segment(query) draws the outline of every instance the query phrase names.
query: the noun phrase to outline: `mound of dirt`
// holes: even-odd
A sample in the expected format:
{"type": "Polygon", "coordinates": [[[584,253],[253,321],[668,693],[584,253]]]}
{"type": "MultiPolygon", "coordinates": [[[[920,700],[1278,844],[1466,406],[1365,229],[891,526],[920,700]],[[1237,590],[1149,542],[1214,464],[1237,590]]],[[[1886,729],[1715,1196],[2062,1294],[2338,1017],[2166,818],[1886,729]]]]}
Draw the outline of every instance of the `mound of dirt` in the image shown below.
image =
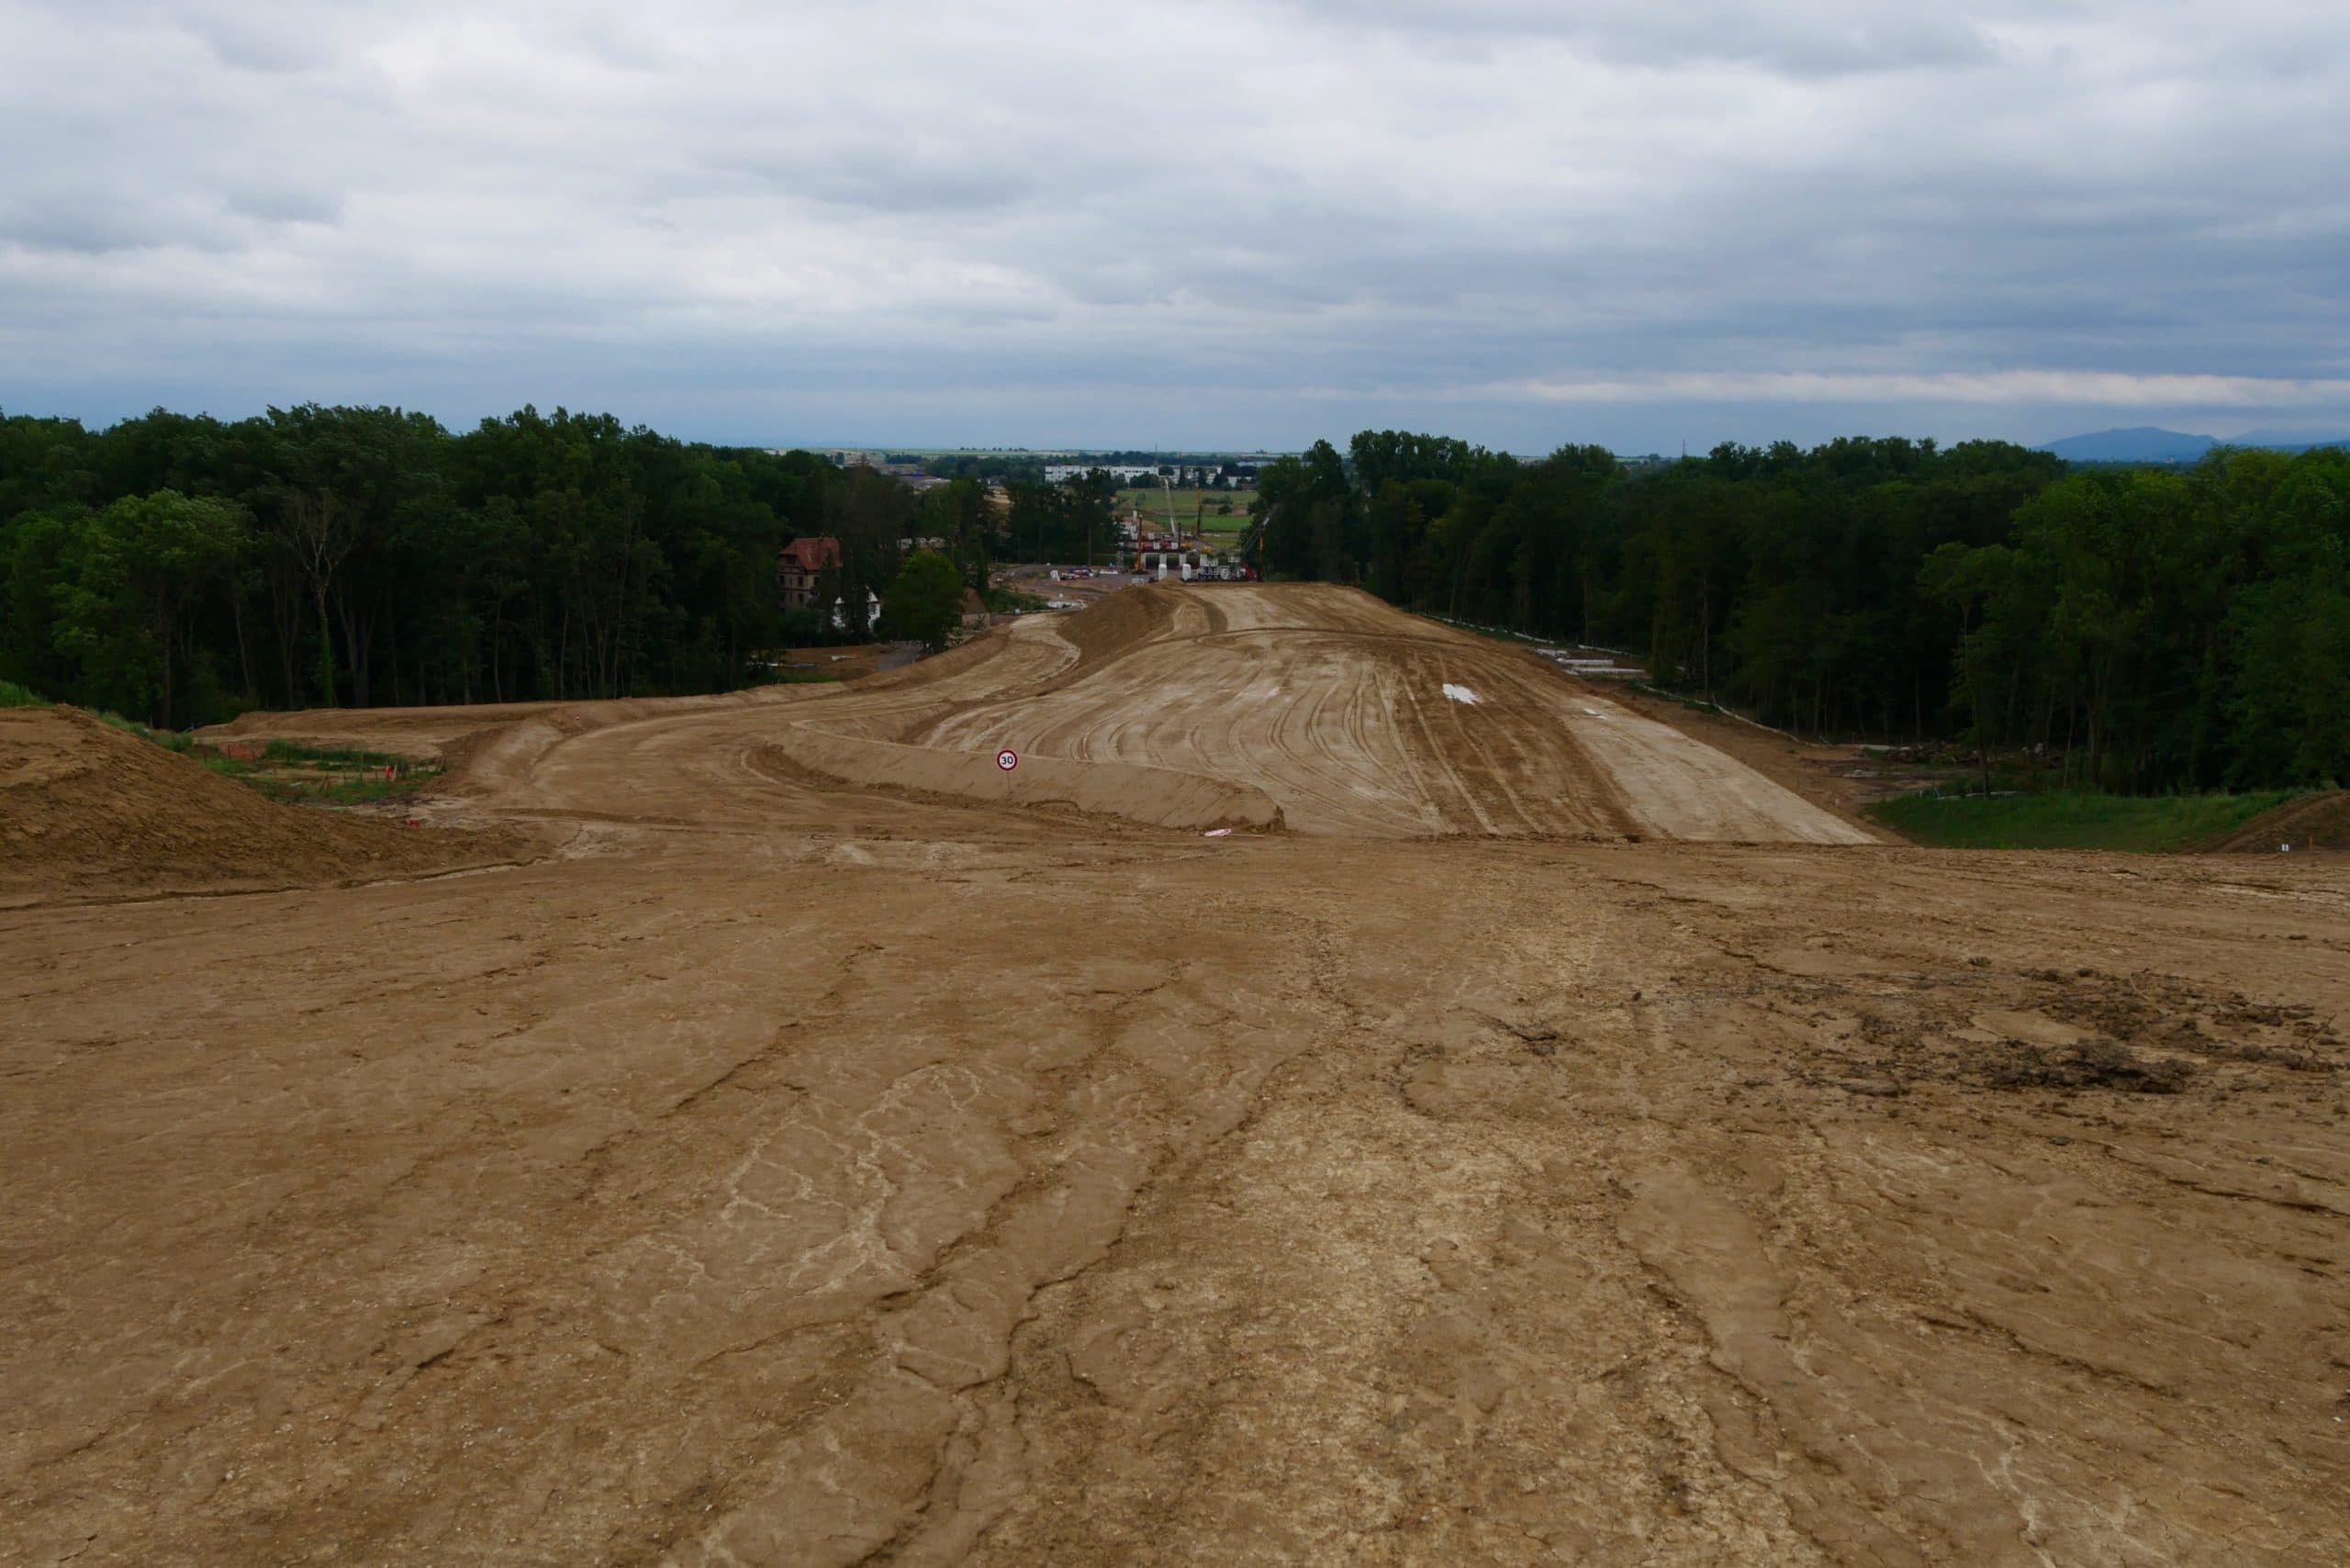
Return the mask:
{"type": "Polygon", "coordinates": [[[679,699],[640,698],[524,702],[432,708],[343,710],[318,709],[244,714],[233,722],[196,731],[197,740],[215,745],[274,740],[384,752],[439,763],[445,768],[435,793],[484,794],[525,779],[541,756],[565,740],[615,724],[721,708],[814,700],[839,692],[840,685],[761,686],[722,694],[679,699]]]}
{"type": "Polygon", "coordinates": [[[870,677],[858,684],[859,694],[921,689],[971,675],[1014,646],[1024,623],[1033,631],[1039,621],[1049,626],[1063,652],[1047,678],[1030,687],[1060,687],[1163,633],[1172,622],[1176,589],[1161,585],[1125,589],[1103,595],[1085,610],[996,626],[946,652],[870,677]],[[1069,662],[1066,651],[1074,649],[1077,658],[1069,662]]]}
{"type": "Polygon", "coordinates": [[[2199,847],[2204,853],[2276,853],[2289,846],[2290,852],[2350,849],[2350,790],[2313,793],[2288,802],[2199,847]]]}
{"type": "MultiPolygon", "coordinates": [[[[1717,748],[1631,712],[1522,651],[1416,620],[1356,589],[1319,585],[1159,586],[1123,590],[1085,612],[991,632],[984,662],[957,666],[934,660],[849,691],[800,727],[890,742],[947,757],[937,767],[986,799],[1006,798],[985,771],[1001,747],[1021,756],[1014,797],[1032,789],[1161,825],[1186,825],[1199,809],[1223,818],[1225,807],[1164,786],[1175,775],[1248,793],[1244,822],[1275,812],[1291,832],[1400,837],[1464,834],[1854,844],[1869,835],[1717,748]],[[1140,767],[1158,773],[1084,786],[1073,775],[1028,780],[1029,764],[1140,767]]],[[[854,782],[948,790],[951,786],[896,778],[912,762],[861,754],[848,767],[794,754],[811,771],[854,782]]]]}
{"type": "Polygon", "coordinates": [[[23,904],[56,900],[168,892],[241,890],[359,880],[515,861],[528,853],[522,840],[507,834],[462,834],[407,827],[402,823],[281,805],[179,756],[67,707],[0,711],[0,903],[23,904]]]}
{"type": "Polygon", "coordinates": [[[430,708],[323,709],[248,712],[229,722],[197,730],[196,739],[212,745],[239,741],[290,740],[314,745],[383,751],[423,761],[447,761],[452,747],[488,729],[520,722],[571,706],[556,700],[430,708]]]}
{"type": "Polygon", "coordinates": [[[946,677],[967,674],[1003,652],[1010,629],[999,627],[979,634],[946,652],[868,678],[857,683],[860,693],[892,690],[926,685],[946,677]]]}
{"type": "Polygon", "coordinates": [[[1158,826],[1186,829],[1278,829],[1283,821],[1280,808],[1262,790],[1203,775],[1142,765],[1031,756],[1011,772],[999,767],[992,756],[888,743],[799,725],[787,730],[780,744],[760,747],[759,759],[790,776],[795,772],[921,797],[975,800],[1115,817],[1158,826]]]}
{"type": "Polygon", "coordinates": [[[1151,585],[1107,595],[1089,609],[1055,621],[1055,631],[1080,652],[1080,669],[1088,668],[1145,642],[1162,632],[1172,621],[1175,595],[1182,590],[1163,585],[1151,585]]]}

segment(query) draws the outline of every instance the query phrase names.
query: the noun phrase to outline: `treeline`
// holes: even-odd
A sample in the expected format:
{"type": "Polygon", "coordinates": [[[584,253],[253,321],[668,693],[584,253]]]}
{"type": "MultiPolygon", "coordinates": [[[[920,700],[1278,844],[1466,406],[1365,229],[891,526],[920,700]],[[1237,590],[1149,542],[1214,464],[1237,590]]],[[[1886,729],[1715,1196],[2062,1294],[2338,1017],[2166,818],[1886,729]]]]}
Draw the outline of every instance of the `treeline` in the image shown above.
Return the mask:
{"type": "Polygon", "coordinates": [[[1810,450],[1734,446],[1632,474],[1604,448],[1570,446],[1532,464],[1448,438],[1366,431],[1343,456],[1326,442],[1265,471],[1250,547],[1270,575],[1358,583],[1399,606],[1640,655],[1662,685],[1728,700],[1783,727],[1886,740],[1958,736],[2043,763],[2052,778],[2130,791],[2312,784],[2350,779],[2350,454],[2221,451],[2190,472],[2067,472],[2061,460],[2005,443],[1841,440],[1810,450]]]}
{"type": "Polygon", "coordinates": [[[62,419],[0,418],[0,674],[50,696],[178,727],[253,707],[410,704],[724,690],[764,677],[754,655],[785,644],[864,635],[865,591],[887,591],[906,537],[934,536],[979,581],[1000,526],[981,484],[967,479],[916,497],[885,474],[834,468],[816,456],[688,444],[604,416],[525,410],[460,434],[400,409],[305,406],[231,422],[159,411],[96,431],[62,419]],[[823,597],[841,600],[848,624],[838,633],[814,610],[787,617],[777,592],[777,553],[795,534],[837,535],[844,557],[823,597]]]}
{"type": "Polygon", "coordinates": [[[1097,563],[1111,560],[1122,539],[1113,521],[1112,503],[1116,489],[1104,474],[1091,474],[1055,485],[1014,478],[1004,487],[1006,503],[997,551],[1003,558],[1025,562],[1097,563]]]}

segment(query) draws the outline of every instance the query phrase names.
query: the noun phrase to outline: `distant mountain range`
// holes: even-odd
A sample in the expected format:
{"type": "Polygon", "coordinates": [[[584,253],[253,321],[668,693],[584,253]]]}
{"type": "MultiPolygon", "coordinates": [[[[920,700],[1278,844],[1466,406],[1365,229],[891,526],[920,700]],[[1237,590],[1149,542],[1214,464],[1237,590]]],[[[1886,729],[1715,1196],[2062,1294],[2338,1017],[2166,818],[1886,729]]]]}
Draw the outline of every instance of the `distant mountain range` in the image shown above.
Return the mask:
{"type": "Polygon", "coordinates": [[[2037,448],[2073,462],[2187,463],[2195,461],[2215,446],[2225,445],[2301,451],[2322,446],[2350,445],[2350,434],[2319,430],[2257,430],[2222,440],[2211,436],[2181,432],[2157,427],[2129,427],[2077,435],[2045,443],[2037,448]]]}

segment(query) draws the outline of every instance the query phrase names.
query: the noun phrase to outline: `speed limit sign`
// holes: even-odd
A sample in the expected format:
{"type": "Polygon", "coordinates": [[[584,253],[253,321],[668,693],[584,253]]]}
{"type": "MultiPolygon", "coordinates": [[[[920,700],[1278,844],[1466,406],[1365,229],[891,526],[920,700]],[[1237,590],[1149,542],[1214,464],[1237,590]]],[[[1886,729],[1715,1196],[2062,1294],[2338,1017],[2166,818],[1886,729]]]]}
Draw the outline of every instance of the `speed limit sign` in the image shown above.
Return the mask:
{"type": "Polygon", "coordinates": [[[1018,756],[1014,750],[1007,748],[997,753],[996,762],[1000,769],[1008,772],[1013,770],[1018,765],[1018,756]]]}

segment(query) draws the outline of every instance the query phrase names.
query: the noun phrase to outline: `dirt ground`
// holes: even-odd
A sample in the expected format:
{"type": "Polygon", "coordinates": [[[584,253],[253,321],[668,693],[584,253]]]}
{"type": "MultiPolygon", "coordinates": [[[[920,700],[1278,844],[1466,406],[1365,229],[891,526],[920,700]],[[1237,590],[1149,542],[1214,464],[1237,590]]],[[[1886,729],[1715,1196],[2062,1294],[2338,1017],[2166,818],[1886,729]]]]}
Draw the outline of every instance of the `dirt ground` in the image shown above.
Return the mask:
{"type": "Polygon", "coordinates": [[[821,674],[837,680],[851,681],[913,662],[922,654],[919,643],[889,642],[841,646],[824,646],[783,651],[775,656],[778,668],[796,674],[821,674]]]}
{"type": "Polygon", "coordinates": [[[2340,1564],[2350,1551],[2350,864],[2331,856],[2157,857],[1932,852],[1870,842],[1837,809],[1524,656],[1325,589],[1139,590],[849,686],[439,720],[461,817],[561,845],[529,865],[357,886],[100,902],[78,881],[1,913],[0,1562],[162,1563],[2340,1564]],[[1212,838],[1195,822],[1260,801],[1276,816],[1212,838]]]}
{"type": "Polygon", "coordinates": [[[543,832],[498,823],[467,834],[414,832],[398,817],[329,815],[278,803],[152,744],[68,707],[0,710],[0,908],[71,900],[117,899],[171,892],[218,893],[417,876],[518,862],[542,853],[543,832]]]}
{"type": "Polygon", "coordinates": [[[1080,618],[1030,617],[945,663],[893,681],[878,680],[774,729],[784,758],[831,777],[1048,805],[1092,780],[1125,777],[1132,788],[1103,791],[1092,809],[1169,825],[1213,825],[1229,820],[1315,834],[1411,837],[1453,834],[1863,843],[1871,835],[1717,749],[1567,678],[1530,653],[1412,618],[1353,589],[1220,585],[1190,589],[1163,585],[1123,591],[1080,618]],[[1195,822],[1158,809],[1175,793],[1173,778],[1214,780],[1248,801],[1220,798],[1195,822]],[[1031,760],[1086,765],[996,769],[993,758],[1005,746],[1031,760]]]}

